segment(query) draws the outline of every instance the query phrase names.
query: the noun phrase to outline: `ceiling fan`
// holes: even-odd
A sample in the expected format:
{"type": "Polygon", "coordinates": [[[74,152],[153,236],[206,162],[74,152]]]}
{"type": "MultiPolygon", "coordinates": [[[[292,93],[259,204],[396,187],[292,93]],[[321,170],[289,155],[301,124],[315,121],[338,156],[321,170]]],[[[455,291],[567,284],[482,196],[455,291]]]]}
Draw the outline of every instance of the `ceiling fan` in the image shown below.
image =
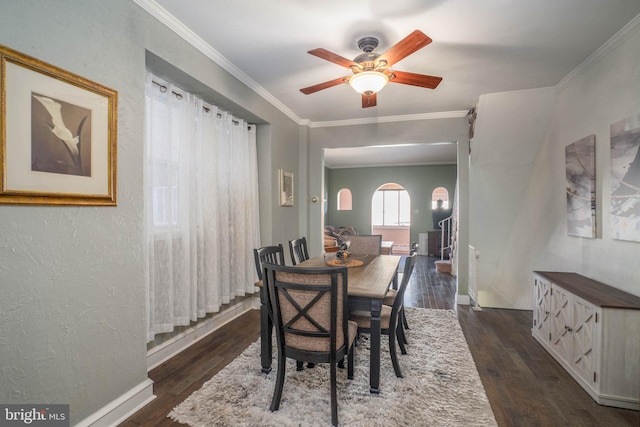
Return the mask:
{"type": "Polygon", "coordinates": [[[313,49],[307,52],[310,54],[350,69],[354,75],[339,78],[300,89],[301,92],[308,95],[343,83],[347,83],[362,95],[362,108],[377,106],[377,92],[383,88],[388,82],[404,84],[432,89],[436,88],[442,79],[441,77],[391,70],[390,66],[432,42],[433,40],[419,30],[415,30],[410,34],[385,52],[380,54],[373,51],[378,45],[378,39],[374,37],[364,37],[358,41],[358,47],[364,52],[352,60],[348,59],[322,48],[313,49]]]}

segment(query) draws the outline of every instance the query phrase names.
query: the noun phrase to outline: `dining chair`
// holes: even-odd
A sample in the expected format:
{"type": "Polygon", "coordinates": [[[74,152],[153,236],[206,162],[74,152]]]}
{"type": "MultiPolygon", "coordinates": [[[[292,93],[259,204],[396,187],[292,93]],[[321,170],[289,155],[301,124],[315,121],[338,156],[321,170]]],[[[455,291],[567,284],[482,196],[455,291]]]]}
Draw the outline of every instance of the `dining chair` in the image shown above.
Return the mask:
{"type": "MultiPolygon", "coordinates": [[[[398,290],[393,289],[389,289],[386,296],[383,301],[383,305],[387,306],[392,307],[398,294],[398,290]]],[[[402,311],[401,316],[402,327],[406,330],[410,329],[404,311],[404,305],[401,310],[402,311]]],[[[403,338],[404,344],[408,344],[408,340],[406,338],[406,334],[403,334],[403,338]]]]}
{"type": "MultiPolygon", "coordinates": [[[[263,265],[266,263],[281,265],[285,265],[284,249],[281,243],[277,245],[266,246],[256,249],[254,247],[254,257],[257,274],[259,280],[255,283],[260,289],[260,297],[261,303],[260,307],[261,325],[268,327],[267,335],[271,336],[273,320],[269,298],[268,291],[264,285],[263,280],[263,265]]],[[[270,343],[264,342],[261,345],[261,359],[264,373],[269,373],[271,369],[270,367],[272,356],[272,349],[270,343]]]]}
{"type": "MultiPolygon", "coordinates": [[[[389,347],[394,370],[397,377],[403,377],[399,364],[396,347],[396,340],[400,347],[402,354],[406,354],[405,343],[406,339],[401,321],[403,314],[403,298],[411,276],[415,263],[417,254],[406,257],[402,280],[395,299],[392,306],[383,305],[380,316],[381,333],[389,336],[389,347]]],[[[370,333],[371,325],[371,315],[369,311],[351,311],[348,318],[358,324],[358,332],[370,333]]]]}
{"type": "MultiPolygon", "coordinates": [[[[268,246],[257,249],[254,249],[254,257],[259,280],[255,285],[261,288],[260,299],[261,297],[261,316],[268,316],[268,319],[262,319],[262,324],[270,324],[267,323],[270,318],[272,322],[273,320],[271,309],[271,305],[269,301],[268,291],[263,285],[263,264],[267,263],[279,265],[285,265],[284,249],[282,244],[278,244],[277,246],[268,246]]],[[[271,354],[269,349],[265,346],[261,351],[266,353],[263,362],[266,363],[271,360],[271,354]]],[[[299,371],[303,370],[304,362],[299,360],[297,363],[297,370],[299,371]]],[[[306,366],[313,368],[313,363],[310,363],[306,366]]],[[[269,330],[269,335],[271,334],[271,330],[269,330]]]]}
{"type": "Polygon", "coordinates": [[[270,408],[271,412],[278,410],[282,396],[287,358],[330,364],[330,386],[332,425],[338,425],[337,402],[337,364],[347,356],[348,362],[347,377],[353,380],[354,370],[354,345],[358,325],[348,320],[347,267],[303,268],[270,264],[265,264],[265,280],[269,291],[276,332],[278,355],[277,377],[270,408]]]}
{"type": "Polygon", "coordinates": [[[289,245],[291,260],[293,265],[296,265],[300,263],[309,259],[306,238],[302,237],[297,239],[291,240],[289,241],[289,245]]]}
{"type": "Polygon", "coordinates": [[[344,240],[350,242],[349,251],[355,255],[381,255],[382,239],[382,235],[350,235],[344,237],[344,240]]]}
{"type": "Polygon", "coordinates": [[[254,249],[254,257],[258,278],[261,282],[263,278],[263,269],[262,264],[267,263],[281,265],[285,265],[284,252],[283,244],[279,243],[281,244],[270,246],[265,246],[258,249],[254,249]]]}
{"type": "MultiPolygon", "coordinates": [[[[388,293],[383,302],[384,305],[392,306],[397,294],[397,290],[393,289],[389,289],[388,293]]],[[[410,248],[410,255],[417,254],[420,245],[416,242],[412,242],[410,248]]],[[[406,330],[410,329],[404,311],[404,305],[402,311],[402,321],[404,329],[406,330]]],[[[400,273],[400,281],[402,275],[400,273]]],[[[407,342],[405,338],[405,345],[407,342]]]]}

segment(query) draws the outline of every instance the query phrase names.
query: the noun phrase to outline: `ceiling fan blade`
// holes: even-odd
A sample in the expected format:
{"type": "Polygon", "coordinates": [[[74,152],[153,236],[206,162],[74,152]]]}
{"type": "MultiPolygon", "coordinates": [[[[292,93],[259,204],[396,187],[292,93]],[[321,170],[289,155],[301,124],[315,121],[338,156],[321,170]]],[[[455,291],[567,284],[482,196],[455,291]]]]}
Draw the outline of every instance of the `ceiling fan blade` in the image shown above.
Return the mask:
{"type": "Polygon", "coordinates": [[[432,42],[431,38],[427,36],[419,30],[415,30],[402,40],[390,48],[377,59],[378,64],[381,61],[386,61],[388,66],[390,66],[432,42]]]}
{"type": "Polygon", "coordinates": [[[318,48],[308,51],[309,55],[310,54],[334,63],[347,68],[356,67],[360,68],[360,65],[350,60],[339,55],[322,48],[318,48]]]}
{"type": "Polygon", "coordinates": [[[301,89],[299,90],[303,93],[307,95],[322,90],[347,82],[347,77],[341,77],[336,79],[321,83],[301,89]]]}
{"type": "Polygon", "coordinates": [[[422,87],[424,88],[435,89],[443,79],[440,77],[413,73],[398,71],[393,70],[392,73],[392,77],[389,81],[393,83],[398,83],[422,87]]]}
{"type": "Polygon", "coordinates": [[[364,108],[373,107],[377,105],[377,95],[378,94],[374,93],[368,96],[364,94],[362,96],[362,108],[364,108]]]}

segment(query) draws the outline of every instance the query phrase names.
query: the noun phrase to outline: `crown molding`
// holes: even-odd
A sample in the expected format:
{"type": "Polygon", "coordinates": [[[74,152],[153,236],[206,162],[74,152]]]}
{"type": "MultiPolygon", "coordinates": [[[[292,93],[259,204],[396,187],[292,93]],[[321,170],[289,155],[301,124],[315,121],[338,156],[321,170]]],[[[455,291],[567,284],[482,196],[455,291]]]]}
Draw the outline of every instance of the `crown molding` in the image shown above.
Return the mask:
{"type": "Polygon", "coordinates": [[[396,122],[440,119],[457,118],[467,117],[469,110],[458,110],[460,111],[455,111],[415,114],[410,115],[375,117],[358,119],[354,119],[319,122],[312,122],[309,126],[312,128],[329,127],[348,126],[396,122]]]}
{"type": "Polygon", "coordinates": [[[417,162],[397,163],[393,163],[393,165],[385,164],[386,163],[376,164],[367,163],[363,164],[351,164],[343,166],[330,166],[330,169],[345,169],[364,168],[387,167],[402,167],[425,166],[434,166],[453,165],[457,165],[457,159],[456,161],[430,162],[417,162]]]}
{"type": "Polygon", "coordinates": [[[568,87],[575,77],[583,72],[590,67],[598,62],[605,57],[640,29],[640,14],[639,14],[623,27],[613,36],[573,70],[556,85],[556,91],[561,92],[568,87]]]}
{"type": "Polygon", "coordinates": [[[226,58],[184,24],[153,0],[132,0],[137,4],[202,53],[222,68],[258,94],[292,120],[298,124],[302,124],[303,120],[265,89],[226,58]]]}
{"type": "Polygon", "coordinates": [[[381,123],[463,117],[467,115],[468,111],[457,111],[396,116],[392,116],[319,122],[315,122],[298,117],[295,113],[221,54],[189,28],[171,14],[154,0],[132,0],[137,4],[218,65],[251,89],[300,126],[307,126],[311,128],[345,126],[381,123]]]}

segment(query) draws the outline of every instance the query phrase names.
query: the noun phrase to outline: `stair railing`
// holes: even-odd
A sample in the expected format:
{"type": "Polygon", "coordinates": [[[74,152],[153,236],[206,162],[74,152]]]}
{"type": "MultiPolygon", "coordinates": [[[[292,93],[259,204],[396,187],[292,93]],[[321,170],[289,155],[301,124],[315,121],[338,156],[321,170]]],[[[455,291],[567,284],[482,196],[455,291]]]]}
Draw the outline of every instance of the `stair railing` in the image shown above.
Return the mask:
{"type": "Polygon", "coordinates": [[[441,260],[444,260],[444,255],[446,250],[450,250],[452,241],[451,237],[452,233],[452,223],[453,215],[449,217],[439,221],[438,224],[441,230],[441,246],[440,244],[441,252],[440,250],[441,256],[441,260]]]}

